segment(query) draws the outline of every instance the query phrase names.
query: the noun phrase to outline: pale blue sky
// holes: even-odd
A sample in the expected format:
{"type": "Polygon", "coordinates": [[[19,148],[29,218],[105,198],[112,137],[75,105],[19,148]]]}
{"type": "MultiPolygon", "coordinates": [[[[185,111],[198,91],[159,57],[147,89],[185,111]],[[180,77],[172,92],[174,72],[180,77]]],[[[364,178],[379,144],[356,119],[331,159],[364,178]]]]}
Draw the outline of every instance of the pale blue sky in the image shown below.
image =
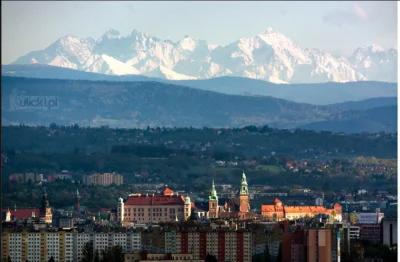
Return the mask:
{"type": "Polygon", "coordinates": [[[90,37],[97,39],[110,28],[116,29],[123,34],[129,34],[135,29],[163,39],[178,40],[188,35],[194,38],[207,40],[211,43],[225,45],[243,37],[255,36],[270,27],[286,35],[301,47],[313,47],[343,55],[348,55],[356,48],[363,45],[378,44],[387,48],[397,46],[397,2],[342,2],[338,1],[322,2],[208,2],[103,2],[99,1],[85,2],[34,2],[2,1],[2,64],[7,64],[31,51],[44,49],[62,36],[71,34],[81,38],[90,37]]]}

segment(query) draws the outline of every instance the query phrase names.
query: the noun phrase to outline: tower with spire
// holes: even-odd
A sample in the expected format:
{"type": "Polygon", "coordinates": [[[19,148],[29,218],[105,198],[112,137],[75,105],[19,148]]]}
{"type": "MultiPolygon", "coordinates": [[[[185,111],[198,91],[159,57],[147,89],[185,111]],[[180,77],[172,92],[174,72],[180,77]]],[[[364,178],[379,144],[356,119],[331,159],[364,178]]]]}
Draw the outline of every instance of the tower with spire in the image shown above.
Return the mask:
{"type": "Polygon", "coordinates": [[[218,198],[217,193],[216,191],[214,181],[214,177],[212,180],[212,188],[209,195],[209,218],[218,218],[218,198]]]}
{"type": "Polygon", "coordinates": [[[250,211],[249,196],[248,186],[246,176],[244,172],[245,171],[243,171],[240,190],[239,192],[240,212],[241,213],[246,213],[250,211]]]}
{"type": "Polygon", "coordinates": [[[43,190],[43,196],[40,211],[40,220],[45,223],[50,224],[52,223],[52,211],[47,198],[47,194],[45,188],[43,190]]]}

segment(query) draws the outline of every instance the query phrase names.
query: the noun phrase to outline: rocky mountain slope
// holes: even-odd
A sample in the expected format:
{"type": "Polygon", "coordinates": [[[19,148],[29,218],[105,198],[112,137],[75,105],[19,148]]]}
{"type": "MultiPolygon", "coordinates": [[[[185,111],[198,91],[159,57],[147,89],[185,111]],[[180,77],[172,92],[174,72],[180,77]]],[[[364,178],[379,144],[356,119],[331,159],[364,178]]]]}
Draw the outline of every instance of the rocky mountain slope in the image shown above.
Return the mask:
{"type": "Polygon", "coordinates": [[[173,80],[196,79],[205,79],[226,76],[236,76],[263,80],[275,83],[305,83],[344,82],[368,80],[374,81],[397,82],[397,49],[391,49],[385,50],[377,45],[358,48],[350,57],[337,57],[318,49],[300,47],[283,34],[269,28],[262,33],[254,37],[244,38],[225,46],[219,46],[211,44],[204,40],[199,40],[186,36],[178,42],[163,40],[135,30],[129,35],[123,36],[116,30],[109,30],[99,39],[95,41],[91,38],[79,39],[71,35],[63,37],[43,50],[31,52],[16,60],[14,64],[29,64],[36,63],[76,69],[84,71],[117,75],[136,74],[173,80]]]}

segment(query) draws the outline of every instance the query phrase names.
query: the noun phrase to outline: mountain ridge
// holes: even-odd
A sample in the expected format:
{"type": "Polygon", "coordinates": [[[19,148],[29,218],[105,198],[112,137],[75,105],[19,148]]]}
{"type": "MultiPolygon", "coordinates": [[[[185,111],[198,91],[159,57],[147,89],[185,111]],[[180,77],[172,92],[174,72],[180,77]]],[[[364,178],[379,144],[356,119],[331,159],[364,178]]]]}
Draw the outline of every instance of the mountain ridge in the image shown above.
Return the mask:
{"type": "Polygon", "coordinates": [[[32,78],[46,78],[72,80],[111,81],[154,81],[186,86],[194,88],[227,94],[251,96],[270,96],[284,99],[296,102],[323,105],[351,101],[356,101],[373,98],[382,97],[397,97],[397,84],[389,83],[366,81],[343,83],[336,83],[332,82],[328,83],[298,84],[277,84],[255,79],[229,76],[231,77],[226,76],[208,79],[198,80],[182,80],[176,81],[138,75],[108,75],[52,66],[35,64],[28,65],[8,65],[2,66],[2,76],[12,76],[32,78]]]}
{"type": "MultiPolygon", "coordinates": [[[[265,96],[256,97],[224,94],[177,85],[150,81],[140,82],[71,80],[51,79],[36,79],[2,76],[2,124],[7,125],[23,124],[30,125],[47,125],[54,123],[65,125],[77,124],[81,126],[104,126],[128,128],[137,127],[144,128],[148,126],[171,127],[239,127],[251,125],[269,125],[273,127],[291,129],[309,125],[326,121],[357,121],[362,124],[362,132],[377,131],[394,132],[397,127],[397,112],[392,111],[398,106],[373,108],[369,111],[365,110],[345,110],[329,106],[323,106],[299,103],[277,98],[265,96]],[[18,95],[58,97],[59,107],[48,109],[15,109],[17,101],[26,101],[18,95]],[[391,112],[383,117],[376,117],[382,113],[391,112]]],[[[321,128],[328,131],[333,128],[326,125],[321,128]]]]}
{"type": "Polygon", "coordinates": [[[116,30],[110,29],[95,41],[91,38],[79,39],[71,35],[62,37],[45,49],[31,52],[17,59],[13,64],[25,64],[38,63],[70,68],[86,71],[121,75],[127,72],[137,72],[142,75],[152,75],[151,72],[162,67],[168,69],[168,74],[161,70],[157,71],[157,76],[167,79],[175,80],[174,75],[179,79],[206,79],[221,76],[235,76],[252,78],[277,83],[309,83],[363,81],[367,80],[397,82],[397,49],[392,48],[387,50],[374,46],[366,48],[362,47],[356,49],[350,57],[337,57],[319,49],[311,48],[301,48],[289,38],[269,27],[262,33],[253,37],[242,38],[225,46],[211,44],[205,40],[194,39],[187,36],[176,42],[168,40],[163,40],[135,30],[129,35],[123,36],[116,30]],[[107,69],[95,69],[88,61],[94,55],[106,55],[125,65],[125,69],[121,73],[115,65],[106,61],[101,64],[107,69]]]}

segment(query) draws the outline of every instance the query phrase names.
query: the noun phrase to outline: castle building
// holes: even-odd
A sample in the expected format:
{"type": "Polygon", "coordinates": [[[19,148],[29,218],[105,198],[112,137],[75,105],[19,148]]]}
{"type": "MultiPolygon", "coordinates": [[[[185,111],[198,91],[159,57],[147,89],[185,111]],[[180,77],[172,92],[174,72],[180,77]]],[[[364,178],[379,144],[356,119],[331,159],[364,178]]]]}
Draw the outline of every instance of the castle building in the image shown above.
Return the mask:
{"type": "Polygon", "coordinates": [[[117,208],[117,220],[121,222],[126,221],[124,222],[147,223],[152,222],[183,221],[188,219],[191,214],[191,202],[189,197],[180,196],[176,194],[169,188],[165,188],[160,195],[154,195],[131,194],[125,202],[121,197],[119,200],[117,208]]]}
{"type": "Polygon", "coordinates": [[[218,198],[214,183],[214,180],[212,183],[212,188],[210,192],[209,198],[208,209],[209,207],[208,214],[208,218],[226,218],[237,217],[242,220],[249,219],[255,215],[250,212],[250,206],[248,185],[246,176],[243,171],[241,183],[239,190],[238,197],[229,199],[222,203],[218,203],[220,202],[218,198]]]}
{"type": "Polygon", "coordinates": [[[279,199],[275,198],[272,205],[261,205],[262,217],[270,219],[274,221],[278,221],[288,219],[290,220],[305,217],[313,217],[319,214],[324,214],[334,218],[339,221],[343,220],[342,219],[342,206],[336,203],[333,208],[334,209],[329,209],[325,207],[321,206],[285,206],[279,199]]]}

